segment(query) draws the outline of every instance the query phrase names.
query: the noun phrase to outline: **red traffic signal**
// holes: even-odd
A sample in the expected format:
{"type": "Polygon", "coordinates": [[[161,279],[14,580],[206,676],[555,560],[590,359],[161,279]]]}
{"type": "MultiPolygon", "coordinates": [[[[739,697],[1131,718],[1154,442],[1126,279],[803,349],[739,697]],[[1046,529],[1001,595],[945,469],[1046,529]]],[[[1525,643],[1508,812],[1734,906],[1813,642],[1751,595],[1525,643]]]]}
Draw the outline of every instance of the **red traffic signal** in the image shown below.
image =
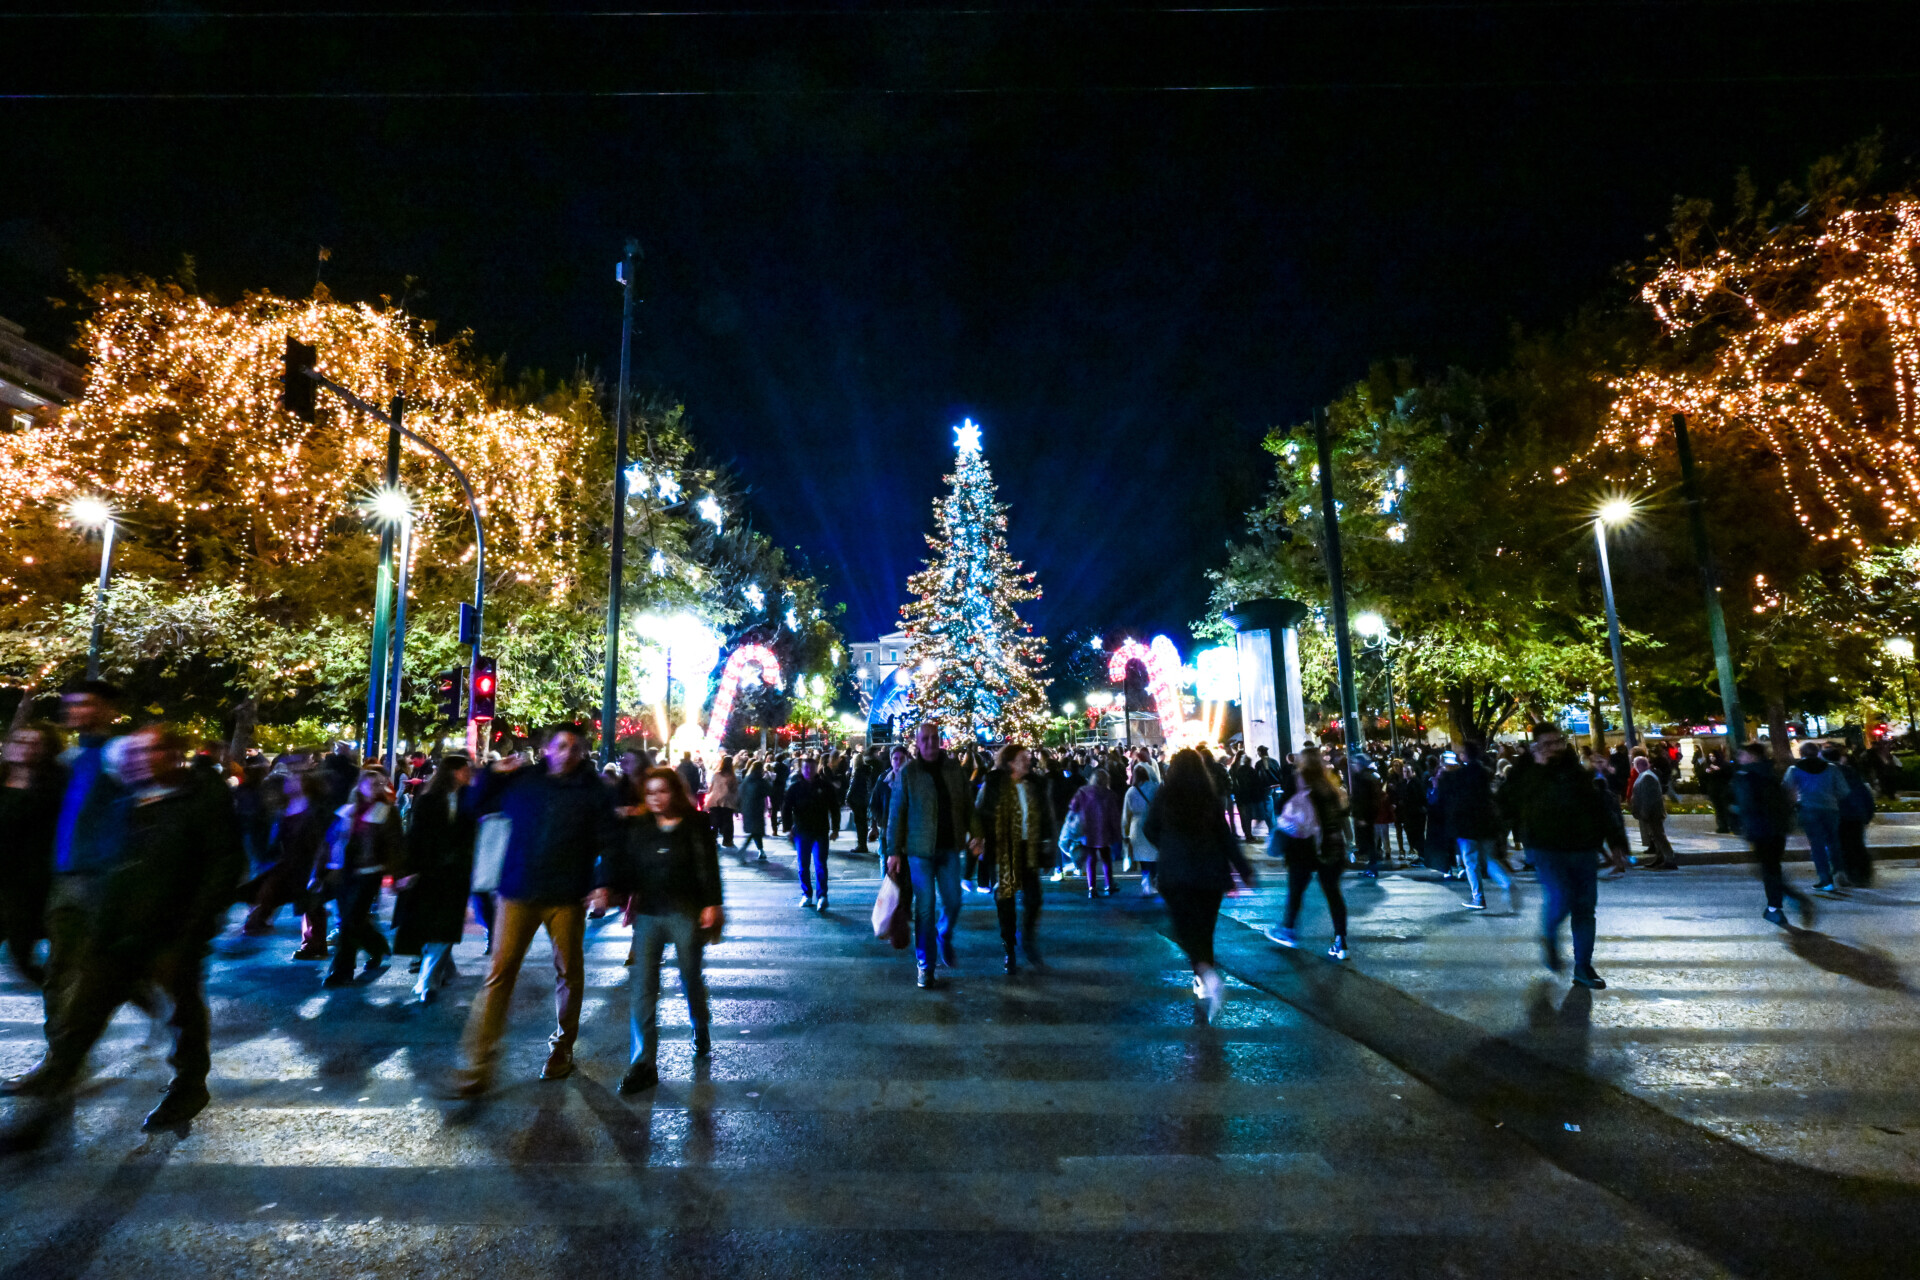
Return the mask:
{"type": "Polygon", "coordinates": [[[495,658],[482,656],[475,658],[469,692],[469,718],[475,720],[492,720],[495,716],[497,688],[497,672],[495,658]]]}

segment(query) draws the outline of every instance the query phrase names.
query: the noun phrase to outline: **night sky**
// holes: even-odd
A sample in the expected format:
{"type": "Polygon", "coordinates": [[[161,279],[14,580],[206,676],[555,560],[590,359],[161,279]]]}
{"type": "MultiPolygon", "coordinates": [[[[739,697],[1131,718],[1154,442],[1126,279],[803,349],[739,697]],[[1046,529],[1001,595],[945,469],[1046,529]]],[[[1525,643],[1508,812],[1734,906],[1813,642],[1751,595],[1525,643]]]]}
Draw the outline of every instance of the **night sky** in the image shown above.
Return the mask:
{"type": "Polygon", "coordinates": [[[674,16],[237,17],[157,5],[172,17],[0,18],[0,311],[57,347],[72,321],[47,305],[69,270],[169,272],[192,253],[202,287],[227,298],[250,286],[305,293],[318,244],[333,248],[327,284],[348,299],[397,293],[414,276],[414,308],[518,367],[616,369],[620,295],[611,271],[627,234],[646,247],[637,383],[686,403],[698,438],[751,484],[759,524],[827,579],[855,639],[892,628],[962,416],[978,420],[1011,517],[1012,550],[1040,574],[1039,630],[1172,631],[1202,616],[1210,567],[1271,474],[1257,441],[1387,356],[1482,367],[1501,358],[1513,325],[1548,327],[1608,288],[1612,266],[1646,253],[1677,192],[1724,197],[1741,165],[1766,187],[1879,127],[1896,161],[1912,150],[1915,5],[1652,4],[1313,4],[1214,14],[1067,6],[972,11],[845,6],[674,16]]]}

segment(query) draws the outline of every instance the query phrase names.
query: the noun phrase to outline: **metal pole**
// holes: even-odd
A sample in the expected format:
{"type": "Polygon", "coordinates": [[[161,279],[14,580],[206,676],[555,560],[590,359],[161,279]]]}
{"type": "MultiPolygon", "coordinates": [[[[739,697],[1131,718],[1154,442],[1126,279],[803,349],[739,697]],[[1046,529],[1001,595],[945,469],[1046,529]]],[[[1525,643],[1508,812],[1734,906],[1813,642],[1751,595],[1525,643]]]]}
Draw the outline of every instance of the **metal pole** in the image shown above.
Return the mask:
{"type": "Polygon", "coordinates": [[[1715,569],[1709,543],[1702,502],[1698,493],[1685,415],[1675,414],[1672,420],[1674,429],[1684,498],[1705,598],[1708,624],[1728,736],[1729,753],[1745,740],[1744,718],[1740,704],[1715,569]]]}
{"type": "MultiPolygon", "coordinates": [[[[379,753],[384,714],[385,674],[390,643],[389,633],[392,586],[392,558],[394,547],[394,530],[389,526],[382,529],[376,580],[376,595],[369,665],[369,683],[366,724],[362,747],[362,763],[370,763],[379,753]]],[[[389,419],[389,429],[384,485],[390,489],[397,486],[400,445],[398,400],[389,419]]]]}
{"type": "Polygon", "coordinates": [[[1916,726],[1910,679],[1910,665],[1902,659],[1901,666],[1903,681],[1903,689],[1908,717],[1910,739],[1920,736],[1920,728],[1916,726]]]}
{"type": "Polygon", "coordinates": [[[1348,622],[1337,508],[1335,499],[1330,442],[1324,413],[1317,408],[1312,415],[1319,467],[1325,542],[1324,551],[1329,582],[1344,736],[1346,740],[1347,782],[1350,793],[1352,788],[1352,755],[1362,748],[1358,719],[1352,648],[1348,622]]]}
{"type": "Polygon", "coordinates": [[[387,702],[388,724],[387,743],[390,781],[398,788],[401,773],[399,724],[403,685],[404,653],[410,568],[413,540],[413,524],[410,514],[402,518],[398,572],[397,600],[394,612],[393,638],[387,702]]]}
{"type": "Polygon", "coordinates": [[[105,613],[111,569],[111,561],[115,535],[115,521],[109,518],[102,527],[103,542],[91,631],[87,669],[87,679],[98,679],[100,675],[100,657],[103,640],[105,613]]]}
{"type": "Polygon", "coordinates": [[[1397,719],[1393,681],[1393,662],[1390,655],[1384,654],[1389,708],[1390,750],[1393,757],[1398,758],[1397,719]]]}
{"type": "Polygon", "coordinates": [[[613,505],[600,744],[602,768],[611,762],[617,733],[617,689],[623,594],[627,492],[626,468],[629,431],[629,395],[630,343],[633,315],[634,257],[639,248],[637,240],[627,240],[621,274],[624,296],[616,414],[613,505]]]}
{"type": "Polygon", "coordinates": [[[1620,702],[1625,743],[1630,748],[1635,744],[1636,736],[1624,665],[1622,642],[1615,604],[1604,521],[1596,517],[1594,528],[1603,588],[1603,596],[1618,698],[1620,702]]]}

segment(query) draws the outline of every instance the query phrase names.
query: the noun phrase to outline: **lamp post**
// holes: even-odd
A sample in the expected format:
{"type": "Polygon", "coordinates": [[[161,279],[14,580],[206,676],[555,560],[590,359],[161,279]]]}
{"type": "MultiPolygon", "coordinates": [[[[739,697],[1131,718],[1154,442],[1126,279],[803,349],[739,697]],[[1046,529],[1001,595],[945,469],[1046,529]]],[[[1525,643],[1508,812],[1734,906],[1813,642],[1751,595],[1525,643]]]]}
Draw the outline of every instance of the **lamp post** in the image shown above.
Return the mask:
{"type": "Polygon", "coordinates": [[[1912,661],[1915,655],[1915,644],[1910,638],[1896,637],[1886,641],[1885,648],[1899,663],[1901,671],[1904,697],[1907,711],[1909,739],[1920,737],[1920,729],[1916,725],[1909,675],[1912,661]]]}
{"type": "Polygon", "coordinates": [[[1624,665],[1622,642],[1611,578],[1606,529],[1611,525],[1624,524],[1632,519],[1635,510],[1631,502],[1624,499],[1615,499],[1607,502],[1595,516],[1593,527],[1597,548],[1612,661],[1622,716],[1625,743],[1630,748],[1634,745],[1636,736],[1624,665]]]}
{"type": "Polygon", "coordinates": [[[617,691],[625,550],[625,526],[628,489],[626,472],[629,429],[629,362],[634,296],[634,258],[639,249],[638,240],[628,239],[616,279],[623,286],[623,315],[616,411],[616,430],[613,478],[614,494],[610,548],[609,586],[600,742],[602,768],[612,761],[617,730],[617,691]]]}
{"type": "Polygon", "coordinates": [[[1354,629],[1362,636],[1365,649],[1380,653],[1386,675],[1391,753],[1396,759],[1398,754],[1397,725],[1397,713],[1393,682],[1393,646],[1387,622],[1378,614],[1370,612],[1361,615],[1354,620],[1354,629]]]}
{"type": "Polygon", "coordinates": [[[112,510],[107,503],[97,497],[80,497],[69,505],[68,514],[73,523],[88,530],[99,529],[102,537],[102,549],[93,614],[86,676],[92,680],[100,677],[100,656],[115,534],[115,523],[112,510]]]}
{"type": "Polygon", "coordinates": [[[399,725],[411,556],[413,545],[412,507],[405,489],[396,486],[382,489],[371,503],[373,514],[390,530],[398,529],[399,551],[397,570],[397,593],[393,612],[391,652],[386,681],[386,753],[389,779],[397,788],[400,778],[399,725]]]}

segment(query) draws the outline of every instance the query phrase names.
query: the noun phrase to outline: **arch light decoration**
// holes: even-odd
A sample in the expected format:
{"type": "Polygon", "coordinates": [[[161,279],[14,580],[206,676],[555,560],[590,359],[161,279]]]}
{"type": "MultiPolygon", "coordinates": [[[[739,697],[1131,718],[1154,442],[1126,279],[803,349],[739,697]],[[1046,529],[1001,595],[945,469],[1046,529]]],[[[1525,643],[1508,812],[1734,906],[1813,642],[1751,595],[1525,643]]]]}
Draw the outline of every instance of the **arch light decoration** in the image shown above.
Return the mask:
{"type": "Polygon", "coordinates": [[[779,663],[771,649],[763,645],[747,645],[733,651],[725,665],[710,715],[706,743],[708,750],[714,753],[722,750],[729,722],[740,686],[751,674],[768,686],[779,687],[781,680],[779,663]]]}
{"type": "Polygon", "coordinates": [[[1150,691],[1165,739],[1170,742],[1180,740],[1184,734],[1185,724],[1179,688],[1182,665],[1178,650],[1166,635],[1155,636],[1149,647],[1129,638],[1114,650],[1109,662],[1109,679],[1115,683],[1125,683],[1127,664],[1138,660],[1147,672],[1150,691]]]}

